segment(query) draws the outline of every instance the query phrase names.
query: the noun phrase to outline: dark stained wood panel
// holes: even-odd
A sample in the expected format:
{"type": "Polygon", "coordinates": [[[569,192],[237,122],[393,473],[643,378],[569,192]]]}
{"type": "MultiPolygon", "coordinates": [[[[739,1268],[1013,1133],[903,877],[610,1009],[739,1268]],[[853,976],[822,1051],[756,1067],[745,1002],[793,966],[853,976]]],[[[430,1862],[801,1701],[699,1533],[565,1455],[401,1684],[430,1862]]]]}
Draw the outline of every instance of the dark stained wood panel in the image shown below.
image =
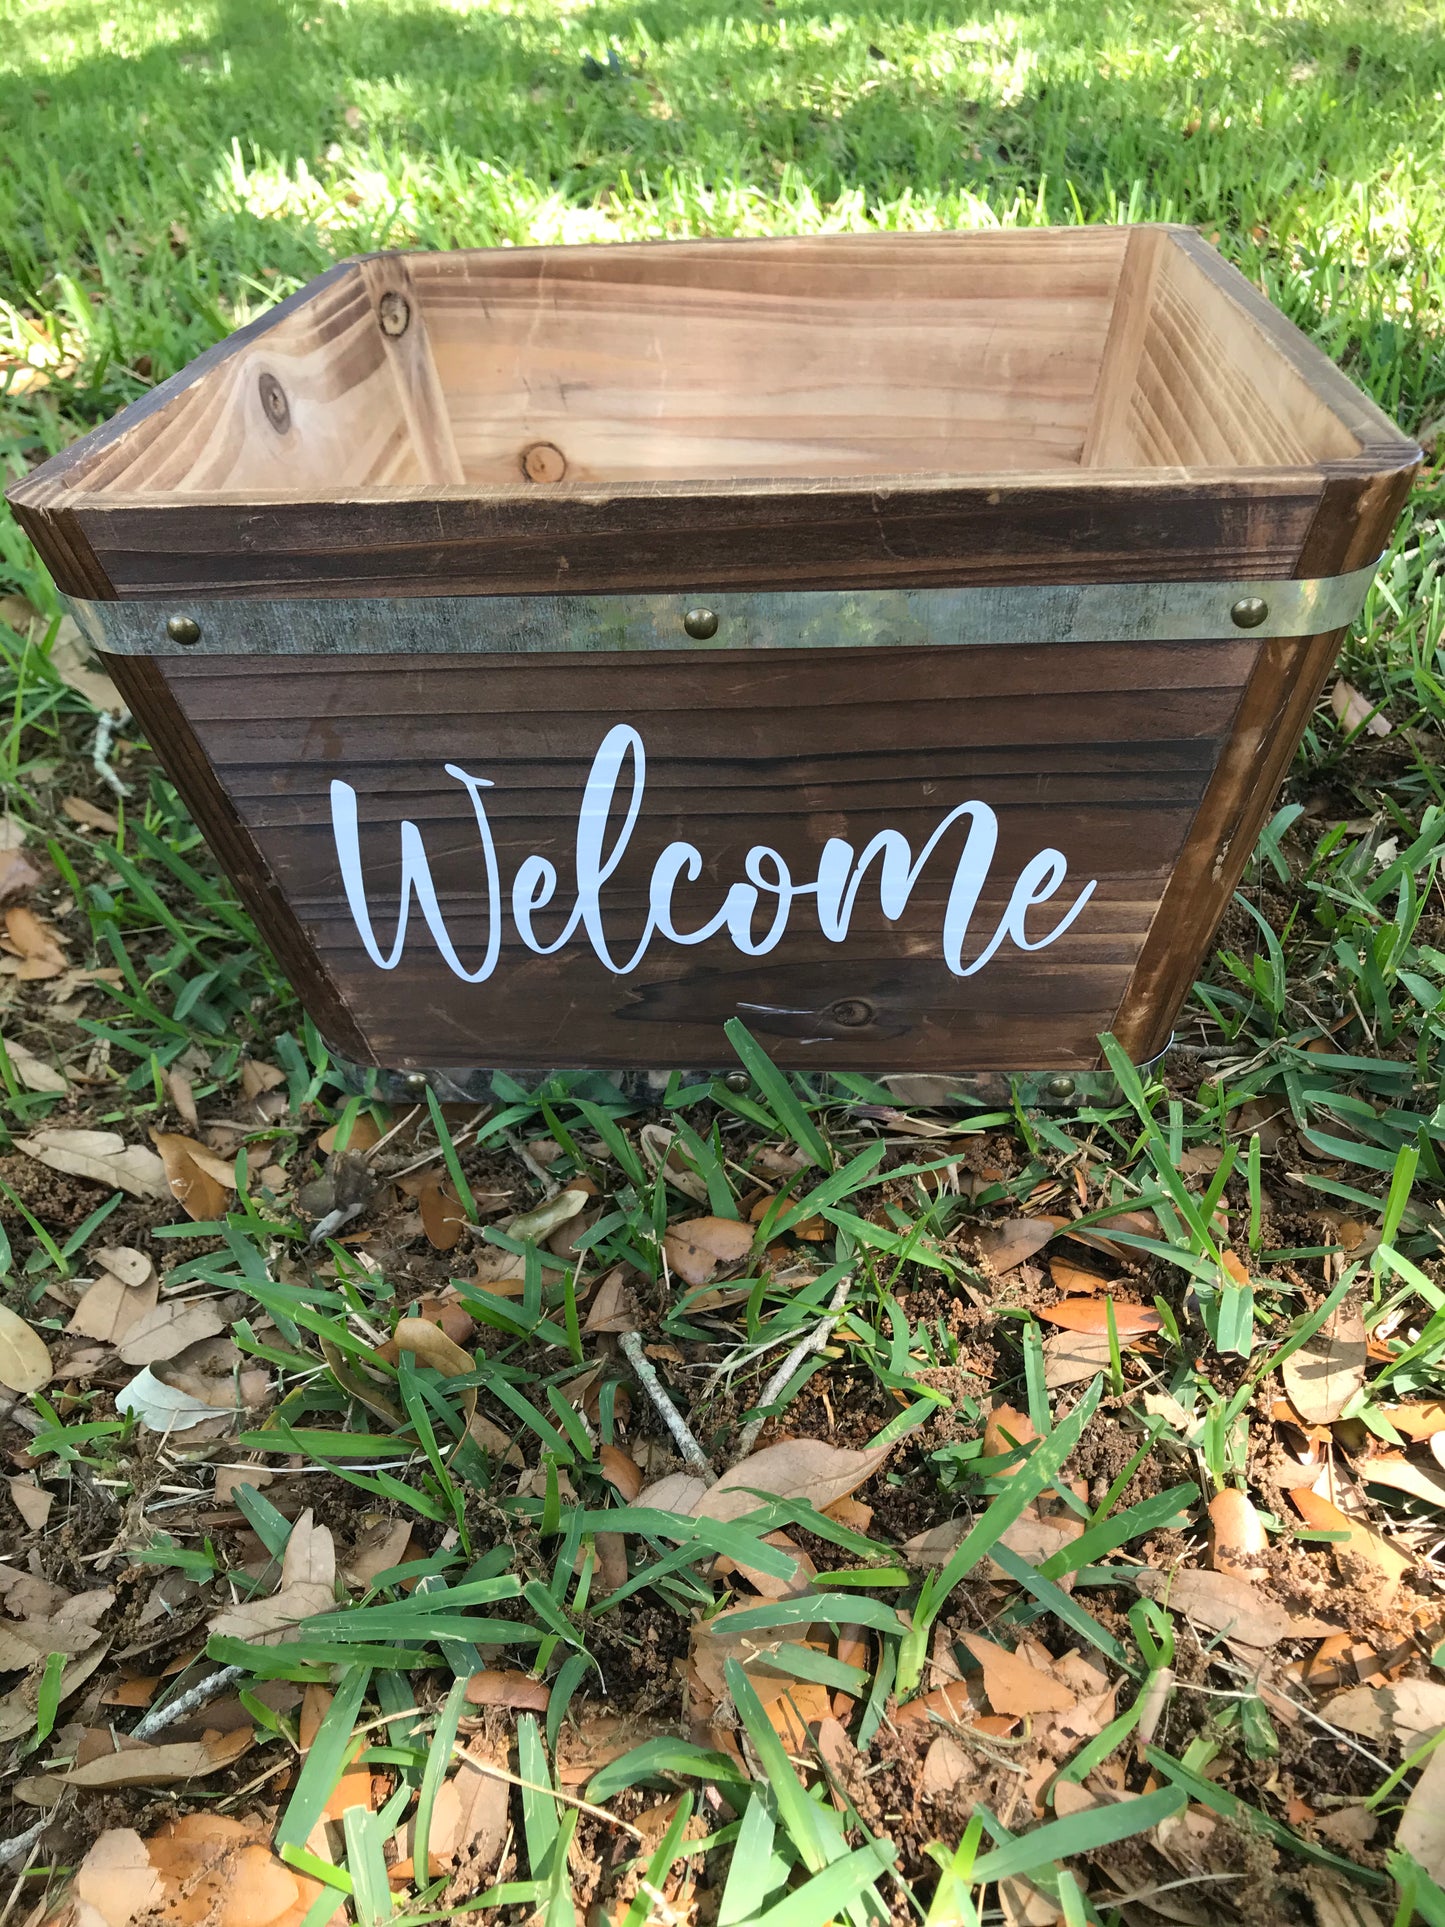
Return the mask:
{"type": "MultiPolygon", "coordinates": [[[[277,880],[324,973],[379,1060],[394,1064],[705,1064],[718,1061],[720,1022],[739,1014],[784,1062],[846,1068],[953,1070],[1096,1062],[1096,1036],[1117,1009],[1260,650],[1246,638],[1224,643],[669,654],[659,659],[463,657],[272,661],[176,657],[164,665],[171,694],[242,827],[277,880]],[[922,867],[896,920],[883,913],[878,860],[866,871],[842,942],[824,936],[814,894],[795,896],[776,948],[750,957],[725,930],[693,947],[656,932],[633,970],[610,970],[581,928],[550,957],[525,946],[507,906],[493,975],[469,984],[447,967],[415,906],[399,972],[384,971],[365,954],[342,884],[329,792],[339,779],[356,794],[358,856],[378,947],[389,953],[398,921],[402,821],[415,824],[448,940],[465,970],[480,969],[492,932],[484,849],[471,796],[447,763],[493,786],[481,792],[505,900],[524,859],[542,857],[557,871],[556,898],[535,914],[534,940],[544,946],[561,934],[576,900],[578,815],[594,756],[619,723],[636,730],[647,756],[638,816],[623,858],[598,893],[605,946],[614,965],[630,961],[648,929],[650,876],[664,848],[681,840],[697,848],[701,874],[671,893],[675,928],[691,932],[715,916],[756,849],[775,851],[796,883],[814,882],[829,838],[845,838],[858,854],[882,830],[905,839],[907,868],[959,804],[981,801],[996,819],[996,845],[958,961],[965,970],[998,929],[1022,871],[1041,850],[1060,850],[1069,868],[1056,896],[1023,915],[1023,933],[1035,942],[1093,885],[1078,918],[1048,947],[1024,952],[1008,936],[976,975],[953,974],[944,958],[943,918],[972,819],[959,818],[922,867]]],[[[620,829],[636,766],[625,761],[603,848],[620,829]]],[[[779,908],[767,889],[747,931],[756,942],[779,908]]]]}

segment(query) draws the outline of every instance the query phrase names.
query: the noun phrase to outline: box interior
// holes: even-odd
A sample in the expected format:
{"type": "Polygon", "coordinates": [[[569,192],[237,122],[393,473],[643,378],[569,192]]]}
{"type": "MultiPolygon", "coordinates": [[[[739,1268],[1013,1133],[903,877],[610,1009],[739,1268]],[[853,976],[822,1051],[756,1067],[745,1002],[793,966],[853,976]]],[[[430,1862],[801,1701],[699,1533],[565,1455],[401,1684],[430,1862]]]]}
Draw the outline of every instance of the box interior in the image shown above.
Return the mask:
{"type": "Polygon", "coordinates": [[[935,235],[884,235],[376,257],[350,264],[148,407],[77,464],[68,483],[90,494],[335,500],[338,489],[532,491],[624,485],[1038,475],[1056,472],[1292,468],[1357,455],[1360,437],[1223,277],[1206,272],[1174,229],[1097,228],[935,235]]]}

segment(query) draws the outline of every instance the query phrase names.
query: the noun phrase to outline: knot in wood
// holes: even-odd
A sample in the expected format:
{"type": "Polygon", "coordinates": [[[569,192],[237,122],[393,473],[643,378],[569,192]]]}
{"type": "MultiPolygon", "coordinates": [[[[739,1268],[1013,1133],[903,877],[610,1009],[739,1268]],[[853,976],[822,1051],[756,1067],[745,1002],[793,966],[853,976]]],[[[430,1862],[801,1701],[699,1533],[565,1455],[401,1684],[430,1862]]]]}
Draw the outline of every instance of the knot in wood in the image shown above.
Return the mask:
{"type": "Polygon", "coordinates": [[[378,314],[383,333],[389,337],[398,337],[405,333],[410,323],[411,315],[410,305],[404,296],[395,290],[388,290],[381,295],[378,304],[378,314]]]}
{"type": "Polygon", "coordinates": [[[288,399],[279,380],[267,369],[258,376],[258,391],[263,410],[269,422],[278,433],[285,433],[290,427],[291,419],[288,399]]]}

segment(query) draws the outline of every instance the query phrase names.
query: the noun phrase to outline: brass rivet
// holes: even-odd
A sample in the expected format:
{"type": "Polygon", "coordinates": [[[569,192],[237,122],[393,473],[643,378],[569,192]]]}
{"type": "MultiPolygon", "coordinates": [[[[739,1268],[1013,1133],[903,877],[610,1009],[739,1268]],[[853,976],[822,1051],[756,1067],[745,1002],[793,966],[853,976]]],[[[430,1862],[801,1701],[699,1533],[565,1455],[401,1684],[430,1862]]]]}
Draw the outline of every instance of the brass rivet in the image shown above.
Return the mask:
{"type": "Polygon", "coordinates": [[[1254,629],[1261,625],[1269,616],[1269,606],[1265,600],[1256,596],[1241,598],[1232,605],[1231,617],[1235,625],[1242,629],[1254,629]]]}
{"type": "Polygon", "coordinates": [[[268,420],[278,433],[285,433],[290,427],[291,419],[288,399],[279,381],[270,371],[262,371],[258,378],[258,390],[261,403],[268,420]]]}
{"type": "Polygon", "coordinates": [[[174,643],[184,646],[191,646],[199,641],[201,633],[200,626],[191,616],[173,615],[167,619],[165,626],[167,636],[174,643]]]}
{"type": "Polygon", "coordinates": [[[1058,1100],[1068,1099],[1074,1095],[1076,1087],[1075,1080],[1068,1076],[1056,1076],[1048,1081],[1046,1088],[1047,1095],[1058,1100]]]}
{"type": "Polygon", "coordinates": [[[409,1090],[419,1093],[424,1092],[427,1087],[427,1079],[425,1073],[421,1071],[414,1071],[405,1075],[404,1082],[409,1090]]]}
{"type": "Polygon", "coordinates": [[[743,1093],[749,1089],[751,1081],[749,1074],[741,1070],[731,1070],[724,1075],[722,1081],[727,1089],[735,1093],[743,1093]]]}
{"type": "Polygon", "coordinates": [[[407,331],[411,317],[410,306],[406,299],[395,290],[387,290],[380,298],[377,309],[383,333],[390,337],[399,337],[407,331]]]}
{"type": "Polygon", "coordinates": [[[548,442],[538,442],[528,446],[522,453],[521,463],[524,476],[533,483],[558,483],[565,477],[567,469],[566,458],[556,446],[548,442]]]}
{"type": "Polygon", "coordinates": [[[713,610],[705,608],[694,608],[687,611],[683,618],[683,626],[688,636],[697,640],[709,640],[717,634],[719,626],[719,618],[713,610]]]}
{"type": "Polygon", "coordinates": [[[831,1008],[831,1014],[835,1022],[846,1027],[859,1027],[867,1024],[873,1016],[872,1006],[865,1000],[857,998],[847,998],[836,1001],[831,1008]]]}

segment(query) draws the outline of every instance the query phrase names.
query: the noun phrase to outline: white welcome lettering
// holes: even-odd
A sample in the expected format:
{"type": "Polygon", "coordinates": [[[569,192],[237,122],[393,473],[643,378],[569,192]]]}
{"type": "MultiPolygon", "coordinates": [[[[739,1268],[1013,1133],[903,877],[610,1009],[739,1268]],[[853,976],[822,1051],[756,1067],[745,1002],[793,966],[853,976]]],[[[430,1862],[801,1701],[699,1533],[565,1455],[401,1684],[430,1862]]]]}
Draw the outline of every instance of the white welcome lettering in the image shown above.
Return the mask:
{"type": "MultiPolygon", "coordinates": [[[[813,880],[795,880],[783,855],[765,844],[754,845],[743,860],[744,879],[731,884],[717,909],[701,923],[680,929],[673,901],[681,886],[698,884],[705,858],[695,845],[679,840],[666,845],[651,868],[647,919],[630,957],[614,956],[605,925],[603,890],[623,861],[642,811],[646,779],[646,751],[638,730],[621,723],[609,730],[594,758],[579,810],[575,849],[575,892],[570,913],[552,937],[539,936],[534,919],[553,908],[560,882],[555,864],[535,853],[524,858],[514,875],[510,897],[511,921],[521,944],[538,956],[555,954],[583,932],[600,964],[616,976],[637,970],[656,938],[689,947],[725,933],[735,949],[747,956],[766,956],[784,940],[797,899],[813,897],[818,927],[828,942],[846,942],[860,891],[876,863],[879,908],[894,923],[904,915],[923,871],[957,825],[967,822],[939,933],[942,956],[952,975],[966,978],[985,968],[1006,941],[1025,952],[1046,949],[1073,925],[1097,886],[1088,880],[1053,928],[1031,938],[1027,926],[1029,912],[1054,898],[1067,878],[1067,859],[1053,847],[1038,851],[1022,869],[995,930],[971,963],[963,961],[968,934],[997,853],[998,825],[994,810],[977,798],[947,811],[916,856],[902,833],[885,827],[857,853],[846,839],[831,836],[823,846],[813,880]],[[609,844],[608,825],[620,800],[624,812],[609,844]]],[[[470,970],[458,956],[440,908],[420,832],[409,819],[400,823],[400,884],[395,937],[388,952],[376,938],[363,877],[356,791],[342,780],[331,782],[332,825],[344,891],[364,949],[378,969],[394,970],[403,959],[413,898],[445,964],[463,982],[479,983],[493,976],[500,955],[504,902],[497,851],[482,795],[493,783],[448,763],[444,768],[470,795],[480,839],[488,940],[480,966],[470,970]]]]}

